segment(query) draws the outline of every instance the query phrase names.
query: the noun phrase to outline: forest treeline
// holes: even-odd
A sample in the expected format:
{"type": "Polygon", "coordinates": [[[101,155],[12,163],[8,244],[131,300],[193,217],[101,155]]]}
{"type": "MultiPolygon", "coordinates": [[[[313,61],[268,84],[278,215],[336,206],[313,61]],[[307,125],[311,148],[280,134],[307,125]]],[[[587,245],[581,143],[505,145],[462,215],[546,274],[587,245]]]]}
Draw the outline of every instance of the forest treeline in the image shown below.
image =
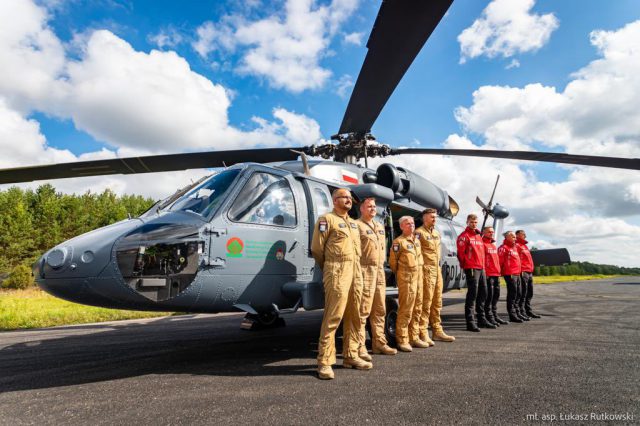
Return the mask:
{"type": "MultiPolygon", "coordinates": [[[[130,195],[118,196],[108,189],[100,193],[87,192],[81,195],[59,193],[51,184],[45,184],[34,190],[25,190],[15,187],[0,192],[0,281],[4,287],[24,287],[32,284],[31,266],[43,253],[61,242],[94,229],[125,219],[128,214],[135,217],[141,214],[154,204],[154,199],[130,195]]],[[[536,267],[535,274],[540,275],[551,275],[640,274],[640,268],[626,268],[608,265],[593,264],[588,262],[576,262],[568,266],[536,267]]]]}
{"type": "Polygon", "coordinates": [[[139,216],[156,202],[150,198],[130,195],[118,196],[108,189],[101,193],[87,192],[81,195],[59,193],[51,184],[40,185],[36,190],[25,190],[15,187],[0,192],[0,279],[3,287],[12,287],[23,288],[33,283],[30,277],[31,265],[45,252],[61,242],[97,228],[125,219],[128,215],[139,216]]]}

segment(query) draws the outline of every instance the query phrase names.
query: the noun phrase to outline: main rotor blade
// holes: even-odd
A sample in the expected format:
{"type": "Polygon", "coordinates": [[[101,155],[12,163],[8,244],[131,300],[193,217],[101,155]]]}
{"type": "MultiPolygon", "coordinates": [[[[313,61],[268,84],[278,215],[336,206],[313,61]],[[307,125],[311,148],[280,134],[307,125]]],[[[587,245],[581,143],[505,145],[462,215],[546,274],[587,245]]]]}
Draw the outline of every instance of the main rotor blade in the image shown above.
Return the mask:
{"type": "Polygon", "coordinates": [[[414,148],[401,148],[399,149],[392,149],[390,155],[411,154],[445,155],[511,159],[515,160],[534,161],[605,167],[635,170],[640,170],[640,158],[628,158],[580,155],[531,151],[509,151],[489,150],[467,149],[448,149],[414,148]]]}
{"type": "Polygon", "coordinates": [[[223,167],[242,162],[261,162],[259,163],[295,160],[299,155],[291,151],[292,149],[303,150],[299,148],[273,148],[240,150],[218,151],[159,155],[87,161],[23,167],[8,169],[0,169],[0,184],[27,182],[38,180],[118,174],[130,174],[172,171],[201,168],[223,167]]]}
{"type": "Polygon", "coordinates": [[[565,248],[558,248],[556,249],[551,249],[535,250],[531,251],[532,259],[535,266],[559,266],[569,264],[571,263],[569,251],[565,248]]]}
{"type": "Polygon", "coordinates": [[[494,198],[497,187],[500,177],[499,173],[497,176],[497,178],[488,204],[490,208],[492,206],[493,198],[494,198]]]}
{"type": "Polygon", "coordinates": [[[367,44],[368,51],[341,124],[339,134],[350,133],[368,133],[389,98],[424,44],[447,11],[453,0],[422,0],[418,1],[396,0],[383,0],[367,44]]]}

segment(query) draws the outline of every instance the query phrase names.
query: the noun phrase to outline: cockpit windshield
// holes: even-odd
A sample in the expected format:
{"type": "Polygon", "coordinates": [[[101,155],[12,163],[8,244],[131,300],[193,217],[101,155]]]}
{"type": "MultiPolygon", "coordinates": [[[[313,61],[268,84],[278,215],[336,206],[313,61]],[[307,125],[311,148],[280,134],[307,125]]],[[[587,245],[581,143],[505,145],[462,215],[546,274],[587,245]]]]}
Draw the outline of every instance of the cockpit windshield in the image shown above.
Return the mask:
{"type": "Polygon", "coordinates": [[[229,169],[218,173],[194,188],[176,200],[172,205],[167,208],[171,211],[183,211],[195,213],[207,218],[220,203],[224,198],[223,196],[229,188],[240,172],[240,169],[229,169]]]}

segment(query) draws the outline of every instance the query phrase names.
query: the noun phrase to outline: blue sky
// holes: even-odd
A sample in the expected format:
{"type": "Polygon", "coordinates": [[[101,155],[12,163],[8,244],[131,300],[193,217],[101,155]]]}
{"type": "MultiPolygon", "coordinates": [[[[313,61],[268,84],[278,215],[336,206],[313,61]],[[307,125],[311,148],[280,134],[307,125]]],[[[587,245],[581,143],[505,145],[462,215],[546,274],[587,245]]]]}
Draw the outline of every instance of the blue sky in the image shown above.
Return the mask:
{"type": "MultiPolygon", "coordinates": [[[[0,62],[11,65],[0,71],[0,129],[0,145],[4,153],[0,167],[170,152],[316,143],[331,136],[339,127],[353,84],[366,53],[365,44],[381,2],[368,0],[197,1],[55,0],[14,0],[0,4],[0,62]]],[[[456,0],[388,102],[372,131],[380,141],[396,146],[511,149],[526,149],[630,157],[640,157],[639,68],[640,6],[636,0],[562,0],[456,0]]],[[[630,235],[640,235],[640,180],[635,172],[504,161],[427,157],[398,159],[398,163],[412,168],[448,190],[461,203],[463,215],[475,210],[475,194],[486,198],[497,173],[503,177],[496,197],[512,210],[510,224],[526,226],[538,247],[569,245],[579,259],[637,266],[637,251],[630,235]],[[599,253],[594,247],[604,241],[613,251],[626,246],[625,256],[599,253]]],[[[53,182],[62,191],[98,190],[108,187],[120,193],[141,193],[160,198],[206,170],[144,177],[115,177],[53,182]]]]}

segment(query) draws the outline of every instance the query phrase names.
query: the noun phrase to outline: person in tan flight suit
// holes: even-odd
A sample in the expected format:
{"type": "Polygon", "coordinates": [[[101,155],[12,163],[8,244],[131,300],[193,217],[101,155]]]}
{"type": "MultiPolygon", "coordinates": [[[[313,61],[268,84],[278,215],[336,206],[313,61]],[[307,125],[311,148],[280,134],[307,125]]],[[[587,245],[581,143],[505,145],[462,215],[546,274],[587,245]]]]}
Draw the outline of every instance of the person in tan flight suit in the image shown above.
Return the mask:
{"type": "Polygon", "coordinates": [[[360,206],[361,217],[356,221],[359,229],[362,254],[360,259],[363,279],[363,285],[362,300],[360,310],[359,357],[367,362],[373,360],[366,350],[366,322],[368,317],[371,327],[372,350],[374,354],[395,355],[397,350],[388,346],[384,331],[386,308],[385,304],[386,296],[386,284],[384,267],[386,243],[384,225],[374,220],[376,213],[376,202],[374,197],[364,199],[360,206]]]}
{"type": "Polygon", "coordinates": [[[335,331],[343,319],[343,367],[370,370],[373,364],[358,358],[360,319],[359,311],[362,293],[362,278],[360,264],[361,247],[358,226],[354,220],[349,217],[348,213],[352,206],[353,199],[348,189],[341,188],[334,191],[332,195],[334,207],[332,212],[319,217],[314,230],[311,247],[312,255],[322,270],[325,300],[323,317],[318,346],[318,375],[320,379],[334,379],[334,374],[331,366],[336,363],[335,331]]]}
{"type": "Polygon", "coordinates": [[[423,221],[423,225],[416,230],[416,237],[420,242],[424,264],[422,270],[423,300],[420,321],[420,340],[427,342],[430,346],[434,346],[433,340],[436,340],[447,342],[453,342],[455,338],[444,333],[441,323],[442,295],[443,287],[442,272],[439,264],[441,256],[441,242],[440,233],[436,230],[435,225],[437,217],[437,210],[432,208],[424,210],[422,214],[423,221]],[[430,324],[433,335],[432,341],[429,337],[428,328],[430,324]]]}
{"type": "Polygon", "coordinates": [[[403,216],[398,220],[403,234],[393,241],[389,259],[390,268],[395,273],[399,294],[399,305],[396,326],[396,336],[397,348],[404,352],[411,352],[413,347],[425,348],[430,346],[419,339],[419,325],[422,301],[422,282],[421,278],[422,268],[422,256],[420,242],[416,239],[414,234],[415,226],[413,216],[403,216]]]}

